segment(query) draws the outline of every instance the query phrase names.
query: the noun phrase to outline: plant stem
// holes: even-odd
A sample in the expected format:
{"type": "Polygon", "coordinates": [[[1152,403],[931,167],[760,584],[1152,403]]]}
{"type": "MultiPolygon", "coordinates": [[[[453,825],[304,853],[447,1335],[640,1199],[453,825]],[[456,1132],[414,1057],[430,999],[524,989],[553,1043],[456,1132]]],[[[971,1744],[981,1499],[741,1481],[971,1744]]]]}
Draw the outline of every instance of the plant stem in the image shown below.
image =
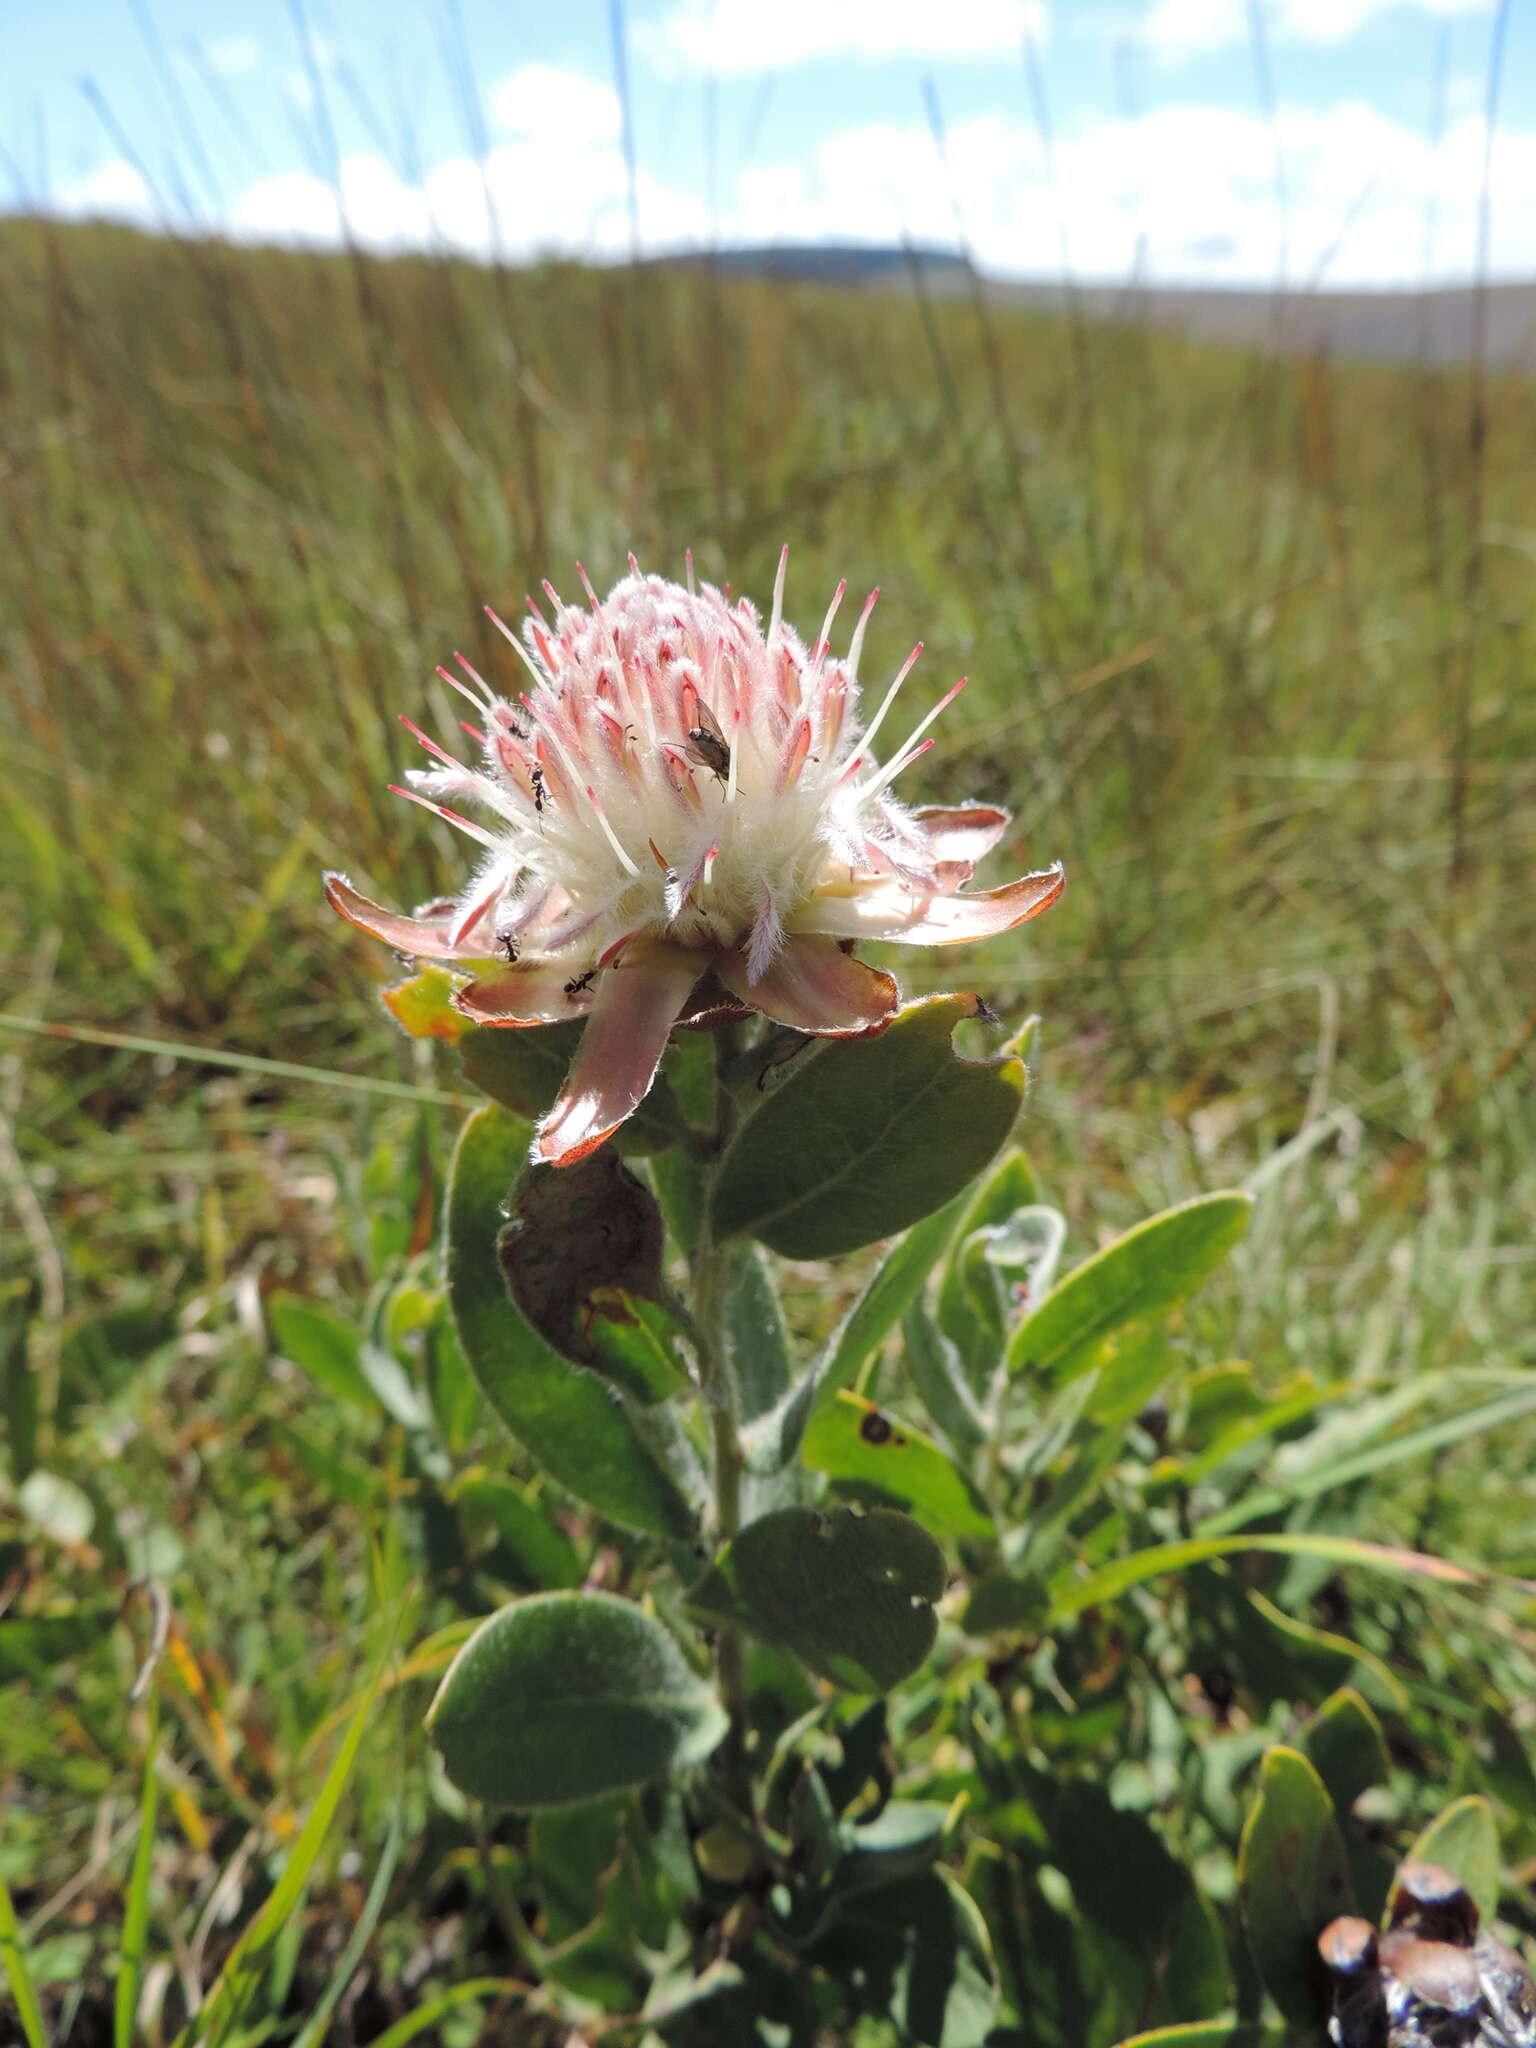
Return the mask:
{"type": "MultiPolygon", "coordinates": [[[[707,1221],[693,1260],[694,1313],[704,1400],[708,1414],[712,1449],[713,1535],[717,1546],[724,1548],[740,1528],[743,1464],[740,1440],[738,1395],[726,1332],[727,1251],[711,1237],[707,1221]]],[[[732,1797],[746,1815],[752,1812],[752,1788],[746,1760],[747,1712],[743,1646],[739,1630],[723,1624],[715,1641],[716,1678],[731,1725],[720,1750],[721,1775],[732,1797]]],[[[734,1032],[728,1027],[716,1034],[716,1142],[723,1153],[734,1119],[734,1103],[723,1079],[736,1049],[734,1032]]]]}

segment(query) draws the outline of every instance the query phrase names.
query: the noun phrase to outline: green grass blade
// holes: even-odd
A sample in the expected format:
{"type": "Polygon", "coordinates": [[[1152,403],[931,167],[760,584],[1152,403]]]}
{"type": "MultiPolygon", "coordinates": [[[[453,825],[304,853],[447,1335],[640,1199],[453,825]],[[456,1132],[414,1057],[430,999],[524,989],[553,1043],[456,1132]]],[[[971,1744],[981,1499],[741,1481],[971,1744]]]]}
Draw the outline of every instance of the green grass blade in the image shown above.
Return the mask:
{"type": "Polygon", "coordinates": [[[529,1987],[516,1979],[487,1977],[465,1981],[434,1995],[413,2012],[391,2026],[372,2043],[372,2048],[401,2048],[458,2006],[477,2000],[510,1996],[526,1996],[529,1987]]]}
{"type": "MultiPolygon", "coordinates": [[[[359,1706],[273,1892],[237,1942],[195,2023],[198,2048],[215,2048],[242,2013],[256,1985],[260,1967],[299,1903],[357,1758],[366,1722],[382,1671],[382,1666],[359,1706]]],[[[177,2047],[194,2038],[184,2031],[177,2047]]]]}
{"type": "Polygon", "coordinates": [[[0,1027],[39,1036],[209,1065],[274,1078],[294,1080],[336,1090],[460,1108],[477,1107],[480,1097],[240,1053],[173,1039],[160,1039],[0,1013],[0,1027]]]}
{"type": "Polygon", "coordinates": [[[159,1724],[157,1696],[150,1692],[149,1727],[140,1804],[140,1824],[124,1911],[119,1966],[114,1999],[114,2048],[131,2048],[147,1940],[150,1887],[158,1796],[158,1772],[159,1724]]]}
{"type": "Polygon", "coordinates": [[[1296,1476],[1289,1484],[1252,1494],[1201,1525],[1200,1534],[1212,1537],[1245,1526],[1250,1522],[1417,1457],[1427,1457],[1475,1435],[1498,1429],[1536,1408],[1536,1387],[1524,1386],[1472,1409],[1466,1409],[1441,1421],[1296,1476]]]}
{"type": "Polygon", "coordinates": [[[385,1902],[401,1848],[402,1834],[401,1812],[397,1806],[362,1912],[313,2012],[293,2044],[293,2048],[322,2048],[326,2028],[362,1957],[385,1902]]]}
{"type": "Polygon", "coordinates": [[[0,1877],[0,1953],[11,1988],[27,2048],[47,2048],[41,2010],[20,1943],[20,1931],[10,1894],[4,1880],[0,1877]]]}
{"type": "Polygon", "coordinates": [[[1053,1618],[1060,1620],[1112,1599],[1148,1579],[1228,1555],[1249,1551],[1316,1558],[1334,1563],[1380,1571],[1391,1576],[1425,1579],[1452,1586],[1536,1594],[1536,1582],[1462,1566],[1432,1555],[1356,1539],[1315,1534],[1248,1535],[1239,1533],[1162,1543],[1116,1559],[1079,1579],[1064,1576],[1052,1586],[1053,1618]]]}

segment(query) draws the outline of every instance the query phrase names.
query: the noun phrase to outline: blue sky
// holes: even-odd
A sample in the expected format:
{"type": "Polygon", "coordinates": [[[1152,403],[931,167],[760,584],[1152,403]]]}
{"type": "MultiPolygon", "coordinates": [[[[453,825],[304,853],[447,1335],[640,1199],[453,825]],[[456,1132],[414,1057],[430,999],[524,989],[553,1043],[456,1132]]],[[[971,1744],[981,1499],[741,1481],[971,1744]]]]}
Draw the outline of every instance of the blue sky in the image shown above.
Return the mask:
{"type": "MultiPolygon", "coordinates": [[[[1472,273],[1485,145],[1483,107],[1497,12],[1491,0],[1261,0],[1276,119],[1265,117],[1248,0],[629,0],[625,20],[641,239],[647,247],[782,239],[955,240],[957,216],[983,264],[1006,274],[1057,274],[1064,257],[1081,276],[1212,282],[1407,283],[1472,273]],[[1031,92],[1032,69],[1049,112],[1048,149],[1031,92]],[[946,143],[941,161],[929,110],[937,105],[946,143]]],[[[563,250],[603,258],[629,247],[629,199],[609,0],[459,0],[477,113],[470,111],[449,0],[305,0],[306,36],[288,5],[266,0],[78,0],[49,8],[8,0],[0,20],[0,204],[157,222],[194,220],[246,239],[331,241],[345,230],[369,245],[563,250]]],[[[1536,276],[1536,0],[1511,0],[1493,176],[1493,270],[1536,276]]]]}

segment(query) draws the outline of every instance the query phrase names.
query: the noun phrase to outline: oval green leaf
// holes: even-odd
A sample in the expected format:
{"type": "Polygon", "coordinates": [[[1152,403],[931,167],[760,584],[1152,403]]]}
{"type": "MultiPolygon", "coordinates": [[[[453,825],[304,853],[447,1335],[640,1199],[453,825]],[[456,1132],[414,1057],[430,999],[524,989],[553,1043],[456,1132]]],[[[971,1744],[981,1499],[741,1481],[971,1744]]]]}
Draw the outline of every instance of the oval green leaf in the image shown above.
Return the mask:
{"type": "Polygon", "coordinates": [[[667,1629],[640,1609],[609,1594],[560,1592],[533,1596],[497,1612],[464,1644],[446,1673],[427,1717],[450,1780],[468,1795],[522,1810],[575,1804],[704,1760],[725,1733],[727,1719],[708,1683],[694,1672],[667,1629]]]}
{"type": "Polygon", "coordinates": [[[1011,1336],[1006,1357],[1010,1371],[1027,1373],[1059,1386],[1091,1367],[1104,1340],[1123,1327],[1171,1313],[1217,1269],[1247,1228],[1253,1198],[1242,1192],[1223,1192],[1196,1198],[1148,1219],[1067,1275],[1011,1336]]]}
{"type": "Polygon", "coordinates": [[[1239,1896],[1244,1924],[1263,1982],[1287,2020],[1320,2029],[1316,1938],[1329,1921],[1350,1907],[1347,1859],[1330,1798],[1314,1766],[1298,1751],[1279,1745],[1266,1753],[1261,1767],[1259,1792],[1242,1831],[1239,1856],[1239,1896]]]}
{"type": "Polygon", "coordinates": [[[1380,1722],[1361,1694],[1347,1686],[1327,1698],[1303,1734],[1304,1746],[1338,1813],[1347,1813],[1366,1790],[1387,1783],[1391,1764],[1380,1722]]]}
{"type": "Polygon", "coordinates": [[[853,1691],[884,1693],[920,1668],[932,1648],[937,1626],[933,1605],[943,1591],[946,1575],[943,1554],[931,1536],[907,1516],[893,1511],[789,1507],[764,1516],[743,1529],[690,1594],[690,1605],[706,1618],[745,1627],[765,1642],[787,1649],[822,1676],[853,1691]]]}
{"type": "Polygon", "coordinates": [[[698,1523],[684,1474],[663,1468],[642,1440],[629,1413],[598,1376],[567,1361],[531,1327],[508,1295],[496,1253],[504,1201],[525,1164],[529,1127],[497,1107],[472,1112],[460,1136],[450,1180],[447,1210],[447,1281],[453,1316],[462,1347],[484,1392],[504,1422],[559,1483],[618,1523],[654,1534],[692,1540],[698,1523]]]}
{"type": "Polygon", "coordinates": [[[716,1236],[753,1235],[786,1257],[808,1259],[837,1255],[896,1233],[940,1208],[969,1184],[1005,1142],[1024,1096],[1025,1068],[1016,1056],[975,1062],[956,1055],[951,1040],[958,1023],[977,1014],[975,996],[944,995],[907,1005],[878,1038],[825,1043],[796,1061],[786,1078],[743,1123],[723,1162],[713,1195],[712,1220],[716,1236]]]}
{"type": "Polygon", "coordinates": [[[497,1548],[482,1563],[514,1585],[536,1590],[573,1587],[581,1582],[583,1565],[573,1543],[553,1519],[546,1501],[529,1498],[520,1484],[507,1475],[474,1466],[455,1479],[449,1496],[470,1537],[492,1536],[497,1548]]]}
{"type": "Polygon", "coordinates": [[[874,1403],[845,1391],[813,1416],[801,1447],[804,1463],[835,1480],[870,1487],[910,1510],[925,1527],[936,1534],[985,1540],[996,1534],[992,1518],[962,1471],[934,1442],[919,1431],[884,1414],[874,1403]]]}

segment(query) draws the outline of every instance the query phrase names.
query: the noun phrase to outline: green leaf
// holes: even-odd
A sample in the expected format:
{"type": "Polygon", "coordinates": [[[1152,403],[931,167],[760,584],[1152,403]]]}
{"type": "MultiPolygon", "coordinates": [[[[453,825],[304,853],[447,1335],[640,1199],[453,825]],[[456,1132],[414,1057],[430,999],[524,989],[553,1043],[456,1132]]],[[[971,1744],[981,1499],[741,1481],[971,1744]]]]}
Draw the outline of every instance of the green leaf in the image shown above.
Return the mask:
{"type": "Polygon", "coordinates": [[[528,1830],[528,1854],[539,1889],[544,1939],[558,1945],[590,1925],[603,1911],[605,1890],[618,1862],[632,1800],[625,1792],[577,1805],[543,1808],[528,1830]]]}
{"type": "Polygon", "coordinates": [[[450,1305],[443,1299],[427,1334],[425,1357],[430,1402],[441,1439],[452,1454],[462,1451],[476,1435],[484,1410],[483,1394],[465,1355],[453,1323],[450,1305]]]}
{"type": "Polygon", "coordinates": [[[918,1524],[895,1511],[789,1507],[759,1518],[736,1537],[689,1596],[691,1605],[709,1618],[743,1626],[766,1642],[790,1650],[816,1673],[856,1692],[886,1692],[920,1667],[932,1649],[937,1625],[933,1605],[943,1591],[946,1575],[942,1551],[918,1524]]]}
{"type": "Polygon", "coordinates": [[[683,1474],[664,1469],[637,1432],[634,1419],[598,1376],[568,1362],[530,1326],[507,1294],[496,1255],[502,1206],[526,1159],[528,1127],[494,1106],[470,1114],[459,1139],[449,1184],[447,1230],[449,1296],[459,1339],[484,1392],[506,1425],[560,1483],[619,1524],[688,1542],[698,1526],[683,1474]]]}
{"type": "Polygon", "coordinates": [[[1380,1722],[1359,1692],[1345,1687],[1326,1700],[1303,1734],[1304,1749],[1326,1788],[1337,1812],[1346,1814],[1365,1791],[1388,1781],[1390,1763],[1380,1722]]]}
{"type": "Polygon", "coordinates": [[[903,1364],[930,1417],[954,1446],[975,1447],[988,1440],[988,1419],[977,1401],[955,1345],[918,1300],[909,1309],[903,1322],[903,1364]]]}
{"type": "Polygon", "coordinates": [[[723,1736],[728,1722],[708,1683],[693,1671],[667,1629],[640,1609],[609,1594],[555,1592],[516,1602],[488,1619],[458,1652],[429,1711],[428,1724],[452,1783],[470,1795],[522,1810],[573,1804],[704,1760],[723,1736]]]}
{"type": "MultiPolygon", "coordinates": [[[[563,1084],[584,1027],[578,1021],[523,1028],[478,1027],[465,1035],[459,1047],[464,1076],[499,1105],[532,1124],[548,1112],[563,1084]]],[[[657,1153],[674,1143],[683,1130],[683,1118],[666,1076],[658,1076],[645,1100],[609,1141],[623,1154],[657,1153]]]]}
{"type": "Polygon", "coordinates": [[[1245,1605],[1271,1629],[1285,1638],[1282,1655],[1282,1677],[1275,1693],[1280,1697],[1293,1690],[1293,1681],[1309,1668],[1320,1668],[1328,1659],[1336,1659],[1351,1663],[1375,1680],[1381,1697],[1401,1713],[1411,1704],[1407,1688],[1385,1660],[1352,1639],[1288,1615],[1254,1588],[1244,1594],[1245,1605]]]}
{"type": "Polygon", "coordinates": [[[887,1417],[874,1403],[844,1391],[813,1416],[802,1444],[804,1463],[839,1482],[853,1481],[872,1488],[908,1509],[932,1533],[987,1540],[996,1534],[992,1519],[973,1487],[953,1461],[921,1432],[887,1417]]]}
{"type": "Polygon", "coordinates": [[[918,1876],[932,1865],[940,1853],[952,1821],[953,1809],[944,1802],[891,1799],[870,1822],[842,1828],[843,1855],[834,1875],[835,1889],[839,1899],[918,1876]]]}
{"type": "Polygon", "coordinates": [[[41,1296],[37,1279],[11,1281],[0,1287],[0,1411],[6,1422],[6,1454],[13,1485],[20,1486],[28,1477],[37,1463],[40,1380],[28,1357],[28,1332],[41,1296]]]}
{"type": "Polygon", "coordinates": [[[1155,1326],[1125,1332],[1108,1344],[1083,1408],[1084,1420],[1118,1434],[1142,1412],[1183,1360],[1163,1329],[1155,1326]]]}
{"type": "Polygon", "coordinates": [[[1405,1861],[1434,1863],[1447,1871],[1461,1883],[1472,1898],[1482,1919],[1490,1919],[1497,1910],[1500,1890],[1501,1860],[1496,1822],[1489,1801],[1480,1795],[1471,1795],[1455,1801],[1419,1835],[1405,1861]]]}
{"type": "Polygon", "coordinates": [[[694,1389],[694,1383],[680,1360],[678,1340],[684,1338],[683,1327],[665,1306],[616,1291],[603,1314],[594,1318],[591,1327],[594,1369],[642,1407],[651,1407],[694,1389]]]}
{"type": "MultiPolygon", "coordinates": [[[[522,1486],[508,1476],[478,1467],[466,1471],[453,1485],[450,1496],[471,1534],[493,1531],[505,1560],[514,1566],[523,1583],[535,1590],[569,1588],[581,1583],[582,1564],[571,1541],[553,1521],[548,1502],[529,1499],[522,1486]]],[[[494,1573],[501,1561],[494,1555],[484,1562],[494,1573]]]]}
{"type": "Polygon", "coordinates": [[[871,1280],[837,1328],[823,1356],[815,1361],[778,1403],[744,1431],[743,1448],[750,1471],[775,1473],[796,1457],[807,1421],[814,1410],[850,1381],[920,1295],[930,1273],[947,1248],[964,1212],[964,1198],[958,1198],[910,1229],[886,1253],[871,1280]]]}
{"type": "Polygon", "coordinates": [[[1241,1912],[1255,1960],[1266,1987],[1286,2018],[1295,2024],[1318,2026],[1316,1938],[1326,1924],[1350,1906],[1346,1855],[1329,1796],[1314,1766],[1298,1751],[1282,1746],[1269,1749],[1261,1766],[1258,1796],[1245,1822],[1240,1843],[1238,1878],[1241,1912]]]}
{"type": "Polygon", "coordinates": [[[945,1871],[936,1871],[859,1896],[839,1907],[834,1924],[809,1953],[835,1980],[853,1986],[865,2008],[889,2017],[904,2043],[926,2044],[926,2048],[981,2048],[997,2016],[999,1995],[987,1928],[973,1900],[945,1871]]]}
{"type": "Polygon", "coordinates": [[[834,1333],[817,1373],[816,1398],[823,1401],[849,1383],[921,1295],[927,1279],[948,1248],[965,1214],[964,1198],[958,1198],[912,1227],[886,1252],[872,1277],[834,1333]]]}
{"type": "Polygon", "coordinates": [[[320,1388],[363,1410],[372,1411],[375,1397],[360,1362],[363,1333],[344,1319],[297,1295],[280,1291],[270,1298],[267,1309],[275,1339],[283,1354],[298,1364],[320,1388]]]}
{"type": "Polygon", "coordinates": [[[787,1079],[743,1122],[724,1157],[711,1200],[715,1236],[754,1235],[788,1258],[811,1259],[835,1255],[899,1232],[944,1205],[968,1185],[1004,1143],[1023,1099],[1026,1070],[1014,1056],[974,1062],[957,1056],[950,1041],[957,1023],[976,1014],[975,997],[948,994],[907,1005],[879,1038],[825,1043],[795,1063],[787,1079]]]}
{"type": "Polygon", "coordinates": [[[1104,1340],[1127,1325],[1166,1315],[1179,1306],[1219,1266],[1246,1229],[1252,1207],[1251,1196],[1230,1191],[1196,1198],[1148,1219],[1067,1275],[1013,1333],[1007,1351],[1008,1370],[1059,1385],[1091,1367],[1104,1340]]]}
{"type": "MultiPolygon", "coordinates": [[[[955,1235],[962,1245],[978,1232],[1006,1222],[1014,1213],[1039,1201],[1039,1187],[1031,1164],[1022,1149],[1012,1148],[1002,1155],[968,1198],[955,1235]]],[[[937,1323],[958,1349],[967,1367],[981,1358],[983,1347],[983,1328],[965,1281],[958,1259],[946,1268],[939,1287],[936,1309],[937,1323]]],[[[978,1372],[973,1385],[986,1375],[978,1372]]]]}
{"type": "Polygon", "coordinates": [[[982,1636],[997,1632],[1038,1631],[1049,1615],[1049,1602],[1045,1587],[1035,1574],[991,1570],[977,1580],[964,1611],[962,1625],[967,1634],[982,1636]]]}
{"type": "Polygon", "coordinates": [[[1230,1992],[1230,1973],[1220,1928],[1190,1875],[1145,1816],[1115,1806],[1104,1786],[1079,1777],[1061,1780],[1053,1798],[1042,1787],[1041,1818],[1050,1833],[1051,1859],[1067,1878],[1080,1919],[1098,1938],[1091,1947],[1107,1977],[1102,1994],[1112,2015],[1118,2006],[1125,2019],[1167,2017],[1187,2005],[1206,2010],[1223,2006],[1230,1992]]]}
{"type": "Polygon", "coordinates": [[[776,1287],[763,1255],[754,1244],[744,1243],[729,1248],[730,1270],[725,1309],[727,1347],[733,1368],[742,1419],[747,1424],[773,1409],[790,1388],[794,1368],[790,1341],[776,1287]]]}

